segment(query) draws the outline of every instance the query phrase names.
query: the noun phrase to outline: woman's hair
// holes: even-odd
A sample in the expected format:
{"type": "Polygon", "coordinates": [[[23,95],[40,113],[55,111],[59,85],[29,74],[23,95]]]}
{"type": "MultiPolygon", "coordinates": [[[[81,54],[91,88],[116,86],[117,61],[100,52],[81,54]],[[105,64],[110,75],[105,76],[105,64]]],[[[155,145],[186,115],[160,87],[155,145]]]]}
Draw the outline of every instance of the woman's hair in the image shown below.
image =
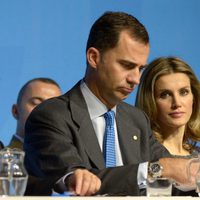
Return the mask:
{"type": "Polygon", "coordinates": [[[136,100],[136,106],[142,109],[149,117],[151,122],[151,126],[156,138],[162,143],[163,142],[163,138],[159,124],[157,122],[157,115],[158,113],[155,101],[154,93],[156,80],[161,76],[176,73],[183,73],[188,76],[190,80],[191,88],[193,96],[193,109],[191,117],[188,123],[187,123],[184,137],[183,146],[186,150],[191,150],[192,146],[187,143],[189,138],[194,141],[200,140],[200,84],[197,78],[192,69],[189,65],[179,58],[175,57],[160,57],[151,62],[148,66],[144,71],[142,75],[140,84],[138,90],[136,100]]]}

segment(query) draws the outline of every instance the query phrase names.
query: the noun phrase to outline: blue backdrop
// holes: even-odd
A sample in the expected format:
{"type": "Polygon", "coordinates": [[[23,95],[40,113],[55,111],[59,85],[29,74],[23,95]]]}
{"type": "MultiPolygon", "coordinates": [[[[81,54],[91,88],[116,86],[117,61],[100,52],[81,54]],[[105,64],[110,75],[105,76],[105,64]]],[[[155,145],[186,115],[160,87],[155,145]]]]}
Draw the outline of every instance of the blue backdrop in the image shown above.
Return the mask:
{"type": "MultiPolygon", "coordinates": [[[[200,58],[199,54],[200,38],[200,27],[199,23],[200,19],[200,0],[114,0],[0,0],[0,89],[1,93],[0,104],[0,139],[7,145],[13,133],[15,132],[16,122],[11,113],[11,106],[16,100],[17,93],[23,84],[31,78],[43,76],[55,79],[60,84],[63,93],[73,86],[77,81],[83,77],[85,70],[85,46],[90,27],[94,21],[104,12],[109,10],[116,11],[124,11],[134,15],[146,26],[150,35],[151,49],[149,61],[158,56],[168,56],[170,55],[179,56],[191,65],[200,79],[200,72],[199,68],[200,58]]],[[[126,101],[134,105],[135,94],[134,92],[126,101]]]]}

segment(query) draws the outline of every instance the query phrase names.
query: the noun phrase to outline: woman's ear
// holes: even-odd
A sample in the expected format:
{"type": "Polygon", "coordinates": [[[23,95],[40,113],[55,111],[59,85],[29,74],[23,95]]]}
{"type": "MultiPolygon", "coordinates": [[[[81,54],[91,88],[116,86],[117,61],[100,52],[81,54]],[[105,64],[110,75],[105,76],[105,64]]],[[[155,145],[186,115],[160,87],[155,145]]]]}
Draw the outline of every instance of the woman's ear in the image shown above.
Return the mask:
{"type": "Polygon", "coordinates": [[[16,104],[13,104],[12,109],[12,113],[13,117],[17,120],[19,119],[19,115],[18,108],[16,104]]]}
{"type": "Polygon", "coordinates": [[[89,64],[92,68],[96,68],[98,63],[100,59],[100,54],[99,50],[95,49],[97,48],[91,47],[87,50],[87,60],[89,64]]]}

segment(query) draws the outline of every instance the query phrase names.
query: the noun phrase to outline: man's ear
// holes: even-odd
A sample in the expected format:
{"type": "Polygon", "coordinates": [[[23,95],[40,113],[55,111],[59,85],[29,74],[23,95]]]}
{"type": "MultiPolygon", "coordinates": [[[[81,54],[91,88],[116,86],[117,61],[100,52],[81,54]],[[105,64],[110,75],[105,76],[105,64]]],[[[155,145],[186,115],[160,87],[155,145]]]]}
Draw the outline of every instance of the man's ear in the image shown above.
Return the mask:
{"type": "Polygon", "coordinates": [[[13,104],[12,109],[12,113],[13,117],[17,120],[19,119],[19,115],[18,108],[16,104],[13,104]]]}
{"type": "Polygon", "coordinates": [[[99,50],[95,49],[97,48],[91,47],[87,50],[87,60],[90,66],[94,68],[96,68],[98,63],[100,59],[100,54],[99,50]]]}

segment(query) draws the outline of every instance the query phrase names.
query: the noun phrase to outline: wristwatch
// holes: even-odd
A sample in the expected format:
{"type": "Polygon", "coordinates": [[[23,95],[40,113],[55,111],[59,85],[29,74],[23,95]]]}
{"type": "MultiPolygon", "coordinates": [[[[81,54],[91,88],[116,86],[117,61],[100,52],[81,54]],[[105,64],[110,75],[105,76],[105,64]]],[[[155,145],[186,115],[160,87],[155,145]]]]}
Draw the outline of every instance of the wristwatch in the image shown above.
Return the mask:
{"type": "Polygon", "coordinates": [[[162,177],[162,174],[163,168],[159,162],[158,160],[157,162],[155,162],[149,163],[148,170],[148,175],[153,178],[158,178],[162,177]]]}

